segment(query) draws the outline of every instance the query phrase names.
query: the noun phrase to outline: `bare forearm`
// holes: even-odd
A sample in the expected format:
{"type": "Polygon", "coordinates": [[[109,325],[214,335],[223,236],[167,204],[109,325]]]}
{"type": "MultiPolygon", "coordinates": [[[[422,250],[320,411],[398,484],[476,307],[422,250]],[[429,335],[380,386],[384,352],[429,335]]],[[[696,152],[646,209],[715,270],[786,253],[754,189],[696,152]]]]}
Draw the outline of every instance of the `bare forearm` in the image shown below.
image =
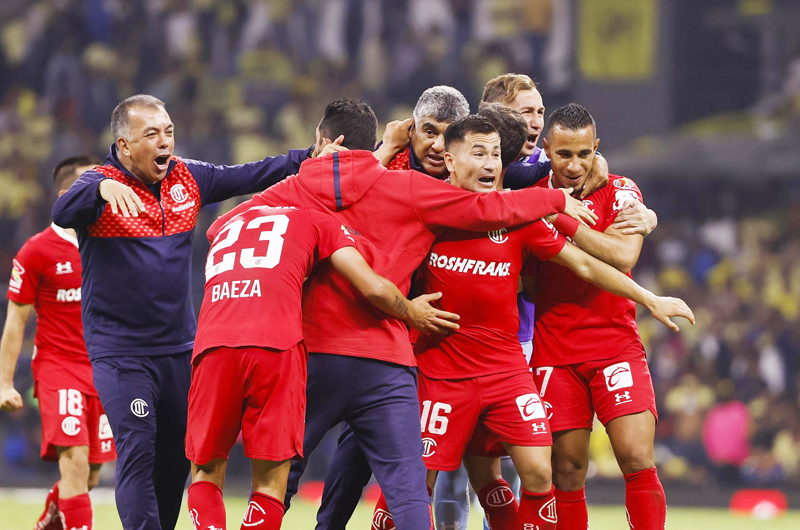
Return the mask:
{"type": "Polygon", "coordinates": [[[630,272],[638,259],[638,253],[626,242],[617,237],[594,230],[582,224],[572,238],[581,249],[602,261],[610,265],[623,273],[630,272]]]}
{"type": "Polygon", "coordinates": [[[12,386],[16,364],[21,351],[24,334],[24,327],[25,323],[16,321],[10,314],[4,326],[2,338],[0,341],[0,387],[7,386],[12,386]]]}
{"type": "Polygon", "coordinates": [[[388,165],[400,150],[395,149],[391,147],[386,143],[382,143],[380,147],[374,151],[374,155],[378,158],[383,166],[387,167],[388,165]]]}
{"type": "Polygon", "coordinates": [[[374,289],[367,293],[365,295],[371,303],[384,312],[392,316],[401,320],[407,320],[412,309],[410,302],[391,281],[381,277],[374,289]]]}

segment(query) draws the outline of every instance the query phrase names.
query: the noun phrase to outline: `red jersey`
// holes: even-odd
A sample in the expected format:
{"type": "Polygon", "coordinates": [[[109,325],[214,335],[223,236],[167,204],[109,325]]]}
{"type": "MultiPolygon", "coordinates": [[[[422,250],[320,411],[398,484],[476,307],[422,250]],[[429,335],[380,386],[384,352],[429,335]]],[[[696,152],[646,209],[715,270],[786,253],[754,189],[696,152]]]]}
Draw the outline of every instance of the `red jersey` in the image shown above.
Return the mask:
{"type": "MultiPolygon", "coordinates": [[[[624,352],[629,345],[640,340],[635,320],[635,302],[609,293],[577,277],[571,270],[553,263],[542,262],[538,264],[535,310],[534,350],[531,363],[540,366],[557,366],[587,362],[612,358],[624,352]]],[[[609,184],[590,195],[583,201],[599,218],[592,228],[603,233],[614,221],[620,210],[631,200],[643,201],[641,192],[631,179],[609,174],[609,184]]],[[[552,176],[540,182],[537,186],[552,187],[552,176]]]]}
{"type": "Polygon", "coordinates": [[[32,362],[32,371],[38,386],[49,388],[72,388],[88,395],[97,395],[93,384],[92,371],[84,341],[81,317],[81,276],[82,270],[77,238],[53,223],[49,228],[31,237],[21,248],[13,262],[12,274],[8,286],[7,298],[19,304],[33,304],[37,315],[37,329],[34,341],[35,350],[32,362]]]}
{"type": "Polygon", "coordinates": [[[427,377],[433,379],[462,379],[528,369],[517,337],[519,318],[516,300],[519,275],[526,257],[532,255],[541,260],[549,260],[558,254],[566,243],[566,239],[551,225],[543,219],[522,227],[479,233],[449,230],[438,237],[417,277],[423,292],[442,292],[443,296],[437,303],[440,308],[460,315],[459,329],[446,336],[430,334],[420,336],[416,342],[415,351],[419,369],[427,377]]]}
{"type": "Polygon", "coordinates": [[[211,245],[206,262],[204,295],[192,359],[210,348],[250,346],[286,350],[303,340],[301,302],[303,283],[316,262],[326,259],[338,249],[355,244],[333,216],[316,211],[284,207],[253,206],[243,211],[232,211],[216,220],[207,232],[211,245]]]}
{"type": "MultiPolygon", "coordinates": [[[[477,193],[464,190],[415,171],[388,171],[371,152],[354,150],[304,161],[298,174],[278,183],[239,206],[234,211],[257,205],[292,205],[330,212],[342,223],[359,231],[371,243],[358,249],[377,273],[393,282],[404,293],[408,293],[412,273],[425,259],[437,235],[446,227],[475,231],[495,230],[531,222],[555,211],[563,211],[565,203],[563,191],[537,188],[507,192],[477,193]]],[[[329,264],[320,263],[304,287],[303,307],[305,340],[309,351],[369,358],[409,366],[416,365],[405,324],[375,308],[329,264]]]]}

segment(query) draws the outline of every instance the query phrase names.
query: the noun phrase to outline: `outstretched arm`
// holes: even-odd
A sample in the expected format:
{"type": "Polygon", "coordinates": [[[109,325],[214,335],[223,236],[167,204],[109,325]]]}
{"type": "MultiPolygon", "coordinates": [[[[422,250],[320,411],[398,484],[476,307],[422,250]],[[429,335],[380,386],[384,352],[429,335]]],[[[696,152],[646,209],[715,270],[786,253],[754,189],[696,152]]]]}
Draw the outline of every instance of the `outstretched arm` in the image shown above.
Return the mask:
{"type": "Polygon", "coordinates": [[[374,305],[386,313],[397,318],[405,321],[412,327],[423,332],[433,332],[443,334],[459,328],[456,322],[460,317],[456,314],[438,310],[428,303],[441,297],[441,293],[426,294],[409,301],[392,282],[374,272],[361,255],[354,247],[344,247],[333,253],[330,258],[333,265],[350,282],[374,305]]]}
{"type": "Polygon", "coordinates": [[[567,244],[562,250],[552,261],[568,268],[582,279],[599,287],[613,294],[627,298],[647,307],[655,318],[674,331],[678,331],[679,327],[671,321],[669,317],[682,316],[694,324],[695,318],[691,310],[682,299],[657,296],[614,268],[592,256],[573,245],[567,244]]]}
{"type": "Polygon", "coordinates": [[[22,397],[13,385],[13,378],[17,361],[21,351],[25,326],[33,306],[29,304],[20,304],[10,300],[8,306],[7,316],[0,342],[0,410],[14,412],[23,406],[22,397]]]}
{"type": "Polygon", "coordinates": [[[403,121],[397,120],[387,123],[381,144],[374,152],[375,156],[379,159],[382,165],[386,167],[398,153],[410,144],[409,134],[409,130],[413,123],[413,118],[409,118],[403,121]]]}

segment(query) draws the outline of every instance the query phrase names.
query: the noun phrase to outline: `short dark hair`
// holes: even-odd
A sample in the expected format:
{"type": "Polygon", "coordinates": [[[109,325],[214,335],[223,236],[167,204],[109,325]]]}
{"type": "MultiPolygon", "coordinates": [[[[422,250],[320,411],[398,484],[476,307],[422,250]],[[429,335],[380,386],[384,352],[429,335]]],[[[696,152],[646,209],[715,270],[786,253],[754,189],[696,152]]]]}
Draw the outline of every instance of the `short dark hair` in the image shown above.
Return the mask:
{"type": "Polygon", "coordinates": [[[158,108],[165,109],[165,103],[159,99],[153,96],[145,94],[138,94],[127,98],[118,104],[112,112],[111,123],[111,130],[115,143],[118,138],[128,138],[130,134],[129,125],[129,113],[132,108],[142,107],[149,108],[158,108]]]}
{"type": "Polygon", "coordinates": [[[335,140],[339,135],[344,135],[343,146],[352,149],[373,151],[377,140],[377,118],[371,107],[366,103],[358,99],[345,98],[331,102],[326,108],[322,119],[319,125],[320,132],[323,137],[335,140]]]}
{"type": "Polygon", "coordinates": [[[80,176],[75,174],[78,167],[89,166],[95,166],[102,165],[102,161],[98,157],[90,155],[78,155],[64,159],[56,165],[53,171],[53,178],[55,187],[57,191],[61,190],[64,183],[74,176],[80,176]]]}
{"type": "Polygon", "coordinates": [[[451,146],[455,142],[459,142],[464,140],[467,134],[475,133],[484,134],[496,133],[497,130],[489,119],[483,116],[471,114],[455,121],[450,124],[445,131],[444,135],[445,149],[449,151],[451,146]]]}
{"type": "Polygon", "coordinates": [[[493,103],[481,102],[477,116],[482,116],[490,120],[501,137],[501,157],[503,169],[517,160],[528,136],[527,124],[519,111],[500,103],[493,103]]]}
{"type": "Polygon", "coordinates": [[[594,119],[587,109],[581,105],[576,103],[571,103],[553,111],[549,118],[545,131],[545,136],[549,135],[555,125],[557,125],[563,128],[576,131],[592,125],[596,137],[597,133],[597,127],[594,119]]]}

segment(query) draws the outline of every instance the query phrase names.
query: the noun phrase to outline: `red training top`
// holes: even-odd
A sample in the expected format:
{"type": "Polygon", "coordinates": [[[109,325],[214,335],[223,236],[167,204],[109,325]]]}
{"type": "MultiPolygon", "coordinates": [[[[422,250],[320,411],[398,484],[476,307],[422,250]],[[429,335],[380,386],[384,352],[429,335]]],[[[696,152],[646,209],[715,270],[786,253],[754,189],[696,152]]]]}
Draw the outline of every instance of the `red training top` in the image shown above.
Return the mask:
{"type": "MultiPolygon", "coordinates": [[[[563,191],[537,188],[508,192],[476,193],[464,190],[412,170],[388,171],[370,151],[353,150],[304,161],[298,174],[275,185],[239,206],[234,211],[262,204],[307,207],[333,213],[341,223],[363,235],[371,244],[358,247],[363,256],[377,273],[394,282],[403,293],[408,293],[412,274],[426,257],[435,238],[444,227],[451,227],[474,231],[496,230],[530,222],[556,211],[563,211],[565,204],[563,191]]],[[[303,307],[305,340],[309,351],[369,358],[409,366],[416,365],[405,324],[373,307],[365,298],[328,264],[322,262],[304,286],[303,307]]]]}
{"type": "Polygon", "coordinates": [[[8,285],[7,298],[17,303],[34,305],[37,316],[37,329],[34,342],[36,347],[32,362],[32,369],[37,388],[42,387],[53,389],[74,389],[88,395],[97,395],[93,382],[91,365],[84,342],[81,315],[81,276],[82,270],[77,238],[54,224],[30,238],[21,248],[13,262],[12,275],[8,285]]]}
{"type": "Polygon", "coordinates": [[[426,262],[417,277],[424,292],[442,292],[444,296],[436,303],[441,309],[460,314],[459,329],[446,336],[430,334],[419,336],[415,349],[419,369],[425,376],[435,379],[460,379],[528,369],[518,338],[519,320],[516,298],[520,271],[527,256],[531,254],[540,260],[550,260],[559,253],[566,243],[566,239],[551,225],[543,220],[519,228],[503,229],[481,234],[452,230],[447,231],[438,237],[426,262]]]}
{"type": "MultiPolygon", "coordinates": [[[[622,353],[630,344],[640,340],[635,318],[635,302],[609,293],[577,277],[571,270],[553,263],[539,262],[536,283],[534,349],[531,361],[532,366],[559,366],[613,358],[622,353]]],[[[583,202],[598,215],[598,223],[591,228],[603,233],[614,221],[619,211],[631,200],[642,200],[641,192],[631,179],[609,174],[609,184],[587,197],[583,202]]],[[[552,176],[540,182],[537,186],[552,187],[552,176]]]]}
{"type": "Polygon", "coordinates": [[[229,213],[216,220],[206,233],[211,244],[205,267],[206,282],[193,353],[193,360],[210,348],[247,346],[286,350],[303,340],[301,305],[301,294],[305,278],[309,276],[314,265],[341,248],[355,244],[332,215],[312,210],[299,210],[293,207],[271,207],[251,205],[247,210],[229,213]]]}

